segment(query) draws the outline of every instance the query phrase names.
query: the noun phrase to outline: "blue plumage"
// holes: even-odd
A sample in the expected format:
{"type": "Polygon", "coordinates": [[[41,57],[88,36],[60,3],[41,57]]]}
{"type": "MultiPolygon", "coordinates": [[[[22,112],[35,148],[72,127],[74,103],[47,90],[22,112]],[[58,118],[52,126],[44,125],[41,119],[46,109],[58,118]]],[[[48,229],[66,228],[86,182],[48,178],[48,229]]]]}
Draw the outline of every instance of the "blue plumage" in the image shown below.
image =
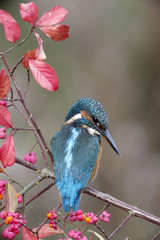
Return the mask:
{"type": "Polygon", "coordinates": [[[74,127],[69,125],[63,127],[62,130],[57,133],[52,140],[51,145],[53,154],[56,184],[60,192],[62,197],[63,207],[66,212],[70,211],[70,207],[74,212],[78,209],[80,198],[81,191],[86,187],[90,179],[96,163],[97,158],[99,151],[99,143],[100,137],[97,135],[90,135],[87,129],[79,127],[74,127]]]}
{"type": "Polygon", "coordinates": [[[66,116],[66,120],[65,124],[62,128],[53,138],[51,142],[51,145],[54,162],[54,168],[55,174],[56,184],[60,192],[62,199],[63,208],[67,213],[71,210],[76,211],[79,207],[80,199],[82,191],[86,188],[89,183],[93,178],[98,170],[101,154],[101,136],[105,137],[115,151],[119,154],[119,152],[116,146],[107,129],[108,127],[108,119],[107,114],[105,110],[100,103],[92,99],[88,98],[82,98],[75,103],[69,110],[66,116]]]}

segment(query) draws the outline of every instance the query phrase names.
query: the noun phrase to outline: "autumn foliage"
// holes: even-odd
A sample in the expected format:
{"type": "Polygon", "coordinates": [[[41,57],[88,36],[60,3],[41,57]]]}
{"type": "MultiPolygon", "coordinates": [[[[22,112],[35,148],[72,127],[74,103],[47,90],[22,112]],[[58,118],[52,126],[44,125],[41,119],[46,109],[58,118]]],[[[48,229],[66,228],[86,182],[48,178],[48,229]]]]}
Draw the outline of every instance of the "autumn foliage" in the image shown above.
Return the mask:
{"type": "MultiPolygon", "coordinates": [[[[31,30],[25,38],[16,44],[16,43],[20,38],[20,27],[14,18],[7,12],[1,9],[0,10],[0,22],[3,27],[5,39],[15,44],[13,47],[4,52],[0,52],[1,57],[6,68],[3,67],[0,71],[0,138],[2,142],[0,149],[0,174],[4,174],[8,177],[8,181],[0,180],[0,199],[4,200],[5,205],[1,207],[0,219],[5,221],[1,224],[0,222],[0,228],[5,223],[7,227],[3,231],[2,235],[4,239],[13,239],[20,233],[20,229],[23,225],[22,234],[23,240],[28,239],[38,239],[34,233],[35,229],[30,231],[24,226],[26,223],[25,216],[15,212],[19,205],[25,197],[18,193],[10,182],[10,178],[7,174],[5,169],[15,164],[16,158],[14,139],[14,135],[17,131],[14,127],[10,110],[11,105],[22,114],[28,123],[30,121],[24,113],[18,110],[18,108],[13,100],[14,91],[13,93],[12,83],[19,94],[20,101],[30,117],[31,113],[27,108],[24,98],[26,91],[23,95],[19,89],[13,74],[15,69],[21,64],[28,72],[28,81],[30,81],[30,72],[31,72],[36,82],[42,87],[49,91],[56,91],[58,88],[58,79],[56,70],[43,60],[46,60],[46,55],[43,48],[43,41],[39,34],[35,31],[38,28],[48,37],[52,40],[57,41],[66,40],[69,36],[69,26],[61,24],[69,12],[64,7],[60,6],[56,6],[45,13],[38,20],[38,6],[33,2],[28,3],[20,3],[20,14],[23,20],[31,24],[31,30]],[[16,64],[15,68],[11,70],[6,60],[5,56],[22,44],[32,35],[30,34],[34,34],[37,44],[37,48],[29,50],[23,53],[23,58],[16,64]]],[[[53,229],[47,224],[43,224],[38,233],[40,238],[59,233],[63,233],[62,229],[53,229]]],[[[35,152],[32,150],[25,155],[24,160],[22,160],[23,164],[33,164],[37,161],[35,152]]],[[[41,144],[36,135],[37,140],[40,145],[45,161],[46,158],[42,144],[46,145],[43,140],[41,144]]],[[[36,132],[36,123],[32,118],[30,125],[34,125],[36,132]]]]}
{"type": "MultiPolygon", "coordinates": [[[[49,169],[47,156],[51,162],[53,162],[52,155],[45,141],[44,137],[26,103],[26,94],[29,88],[30,78],[30,73],[32,73],[34,79],[41,87],[49,91],[56,91],[58,88],[58,79],[57,74],[53,67],[46,63],[46,55],[43,48],[43,42],[42,37],[44,34],[52,40],[57,41],[66,40],[69,36],[69,26],[62,24],[68,12],[63,6],[56,6],[45,13],[39,18],[38,7],[34,2],[20,4],[20,15],[23,20],[31,25],[30,32],[23,39],[16,43],[20,37],[20,27],[14,18],[6,11],[0,9],[0,22],[3,27],[6,40],[16,44],[6,51],[0,53],[1,58],[5,67],[0,70],[0,139],[1,143],[0,148],[0,175],[4,174],[8,181],[0,180],[0,200],[3,204],[0,203],[0,227],[4,227],[2,233],[3,239],[14,239],[19,233],[24,240],[36,240],[44,238],[48,236],[61,234],[62,238],[59,237],[59,240],[71,239],[84,240],[88,240],[84,233],[89,226],[100,228],[98,225],[99,222],[109,223],[110,214],[105,211],[105,208],[96,215],[91,212],[85,213],[80,209],[75,212],[71,212],[64,217],[58,211],[62,205],[57,206],[54,210],[49,210],[44,220],[38,226],[31,229],[25,217],[26,206],[37,198],[54,185],[54,174],[49,169]],[[30,151],[25,154],[24,159],[19,159],[16,155],[16,151],[14,141],[14,137],[17,131],[31,131],[36,139],[36,143],[30,151]],[[6,169],[17,163],[36,172],[40,175],[24,187],[19,183],[14,180],[7,174],[6,169]],[[34,35],[37,47],[22,53],[23,57],[15,65],[11,70],[5,56],[24,43],[32,34],[34,35]],[[20,67],[24,68],[27,72],[27,86],[25,90],[20,90],[16,79],[13,72],[20,67]],[[52,182],[38,193],[34,195],[26,202],[25,195],[30,189],[46,178],[51,178],[52,182]],[[17,128],[12,120],[12,116],[10,111],[11,107],[22,115],[30,128],[17,128]],[[34,148],[38,144],[44,161],[44,170],[34,164],[38,162],[34,148]],[[72,229],[67,233],[65,227],[66,223],[71,225],[72,229]],[[16,187],[13,186],[13,183],[22,187],[21,191],[17,192],[16,187]],[[42,36],[35,32],[37,28],[42,31],[42,36]],[[59,223],[64,223],[63,229],[59,227],[59,223]],[[17,102],[22,105],[23,110],[20,109],[17,102]],[[14,98],[16,92],[18,98],[14,98]]],[[[92,238],[95,231],[90,230],[92,238]]]]}
{"type": "MultiPolygon", "coordinates": [[[[33,2],[27,4],[21,3],[20,6],[20,13],[23,20],[31,24],[31,33],[33,32],[38,42],[38,47],[35,49],[27,51],[24,55],[22,61],[22,65],[27,69],[32,72],[34,78],[39,85],[49,91],[56,91],[58,88],[58,78],[55,70],[49,65],[43,61],[47,58],[43,49],[43,41],[40,37],[40,35],[35,32],[35,29],[38,28],[43,32],[50,38],[56,41],[60,41],[65,39],[69,37],[69,26],[60,24],[65,18],[68,13],[66,9],[60,6],[53,7],[50,11],[47,11],[38,21],[38,6],[33,2]]],[[[5,37],[8,41],[15,42],[20,38],[20,30],[19,26],[14,18],[7,12],[0,10],[0,22],[3,26],[5,37]]],[[[14,164],[15,160],[15,156],[14,141],[11,133],[0,148],[0,159],[4,167],[10,166],[14,164]]],[[[0,74],[0,99],[4,99],[9,94],[11,85],[10,78],[4,68],[2,68],[0,74]]],[[[12,118],[10,113],[7,107],[0,105],[0,125],[7,128],[12,128],[12,118]]]]}

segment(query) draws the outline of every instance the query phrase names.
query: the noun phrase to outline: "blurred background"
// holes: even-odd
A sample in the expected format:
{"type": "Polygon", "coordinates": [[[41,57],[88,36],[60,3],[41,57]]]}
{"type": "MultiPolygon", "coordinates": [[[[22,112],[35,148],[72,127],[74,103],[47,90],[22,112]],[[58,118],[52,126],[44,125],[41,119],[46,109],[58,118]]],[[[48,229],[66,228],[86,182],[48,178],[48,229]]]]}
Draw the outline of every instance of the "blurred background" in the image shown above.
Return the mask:
{"type": "MultiPolygon", "coordinates": [[[[111,195],[123,201],[156,215],[160,217],[160,132],[159,128],[160,118],[160,1],[134,0],[80,0],[53,0],[35,0],[39,8],[39,17],[44,13],[56,5],[63,5],[69,12],[64,23],[70,25],[70,38],[60,42],[54,42],[37,29],[36,31],[44,41],[44,49],[47,56],[46,62],[56,70],[59,80],[59,88],[57,92],[49,92],[39,86],[32,77],[30,87],[26,99],[28,106],[41,129],[48,145],[52,137],[61,127],[68,109],[77,99],[84,96],[94,98],[103,104],[109,116],[109,130],[123,157],[119,158],[107,143],[103,140],[103,151],[101,163],[98,175],[91,187],[111,195]]],[[[29,205],[26,210],[26,218],[31,228],[36,226],[45,218],[47,211],[57,206],[60,201],[57,189],[53,187],[49,191],[29,205]]],[[[157,226],[139,219],[133,218],[111,239],[116,240],[130,238],[134,240],[147,240],[160,230],[157,226]]],[[[1,0],[0,8],[10,13],[17,21],[21,28],[21,39],[23,39],[30,30],[30,24],[23,21],[20,16],[19,5],[21,1],[1,0]]],[[[18,132],[15,136],[15,143],[16,155],[23,159],[24,155],[29,152],[35,143],[34,137],[28,132],[18,132]]],[[[38,175],[16,164],[6,170],[15,180],[21,182],[25,186],[38,175]]],[[[33,35],[26,43],[7,55],[7,60],[12,68],[24,54],[27,50],[31,50],[37,47],[37,41],[33,35]]],[[[118,226],[127,214],[120,210],[111,206],[108,210],[111,214],[111,222],[102,226],[108,235],[118,226]]],[[[84,194],[81,200],[80,207],[85,211],[93,211],[97,213],[105,204],[84,194]]],[[[21,65],[16,72],[15,76],[21,89],[25,88],[27,81],[27,74],[21,65]]],[[[27,126],[20,114],[11,109],[14,127],[23,127],[27,126]]],[[[0,27],[1,51],[7,50],[13,44],[5,40],[2,25],[0,27]]],[[[51,181],[47,180],[28,193],[26,199],[30,197],[51,181]]],[[[43,167],[43,160],[38,145],[35,150],[37,154],[39,164],[43,167]]],[[[53,236],[45,239],[59,239],[53,236]]],[[[1,60],[0,68],[4,65],[1,60]]],[[[18,235],[17,240],[22,238],[18,235]]]]}

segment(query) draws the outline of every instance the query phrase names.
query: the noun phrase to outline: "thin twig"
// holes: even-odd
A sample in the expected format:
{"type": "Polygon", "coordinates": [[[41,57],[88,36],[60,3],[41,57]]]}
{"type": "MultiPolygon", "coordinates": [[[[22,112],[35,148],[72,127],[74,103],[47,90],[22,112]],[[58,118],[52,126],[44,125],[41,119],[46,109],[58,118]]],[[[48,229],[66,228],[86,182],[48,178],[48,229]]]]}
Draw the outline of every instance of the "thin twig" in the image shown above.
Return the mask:
{"type": "Polygon", "coordinates": [[[47,216],[37,228],[35,232],[38,238],[38,232],[42,227],[48,220],[47,216]]]}
{"type": "Polygon", "coordinates": [[[158,240],[158,237],[160,237],[160,230],[156,235],[155,234],[151,240],[156,240],[157,239],[158,240]]]}
{"type": "Polygon", "coordinates": [[[104,230],[96,223],[93,224],[99,229],[101,233],[103,233],[107,240],[108,239],[109,239],[104,230]]]}
{"type": "Polygon", "coordinates": [[[126,222],[133,216],[131,212],[122,222],[110,235],[108,238],[109,240],[116,234],[119,229],[123,227],[126,222]]]}
{"type": "Polygon", "coordinates": [[[19,210],[21,210],[31,203],[33,201],[39,197],[41,195],[52,187],[55,183],[53,182],[50,184],[38,193],[28,200],[25,204],[25,205],[18,207],[19,210]]]}
{"type": "Polygon", "coordinates": [[[29,38],[32,33],[34,29],[34,27],[32,27],[30,32],[29,35],[28,33],[26,37],[17,44],[12,47],[4,52],[5,53],[0,53],[5,55],[14,49],[21,45],[29,38]]]}
{"type": "Polygon", "coordinates": [[[35,135],[38,141],[39,141],[37,135],[36,136],[36,131],[39,136],[44,146],[44,149],[42,146],[39,142],[41,150],[45,163],[45,167],[48,168],[48,163],[45,152],[46,151],[50,157],[51,161],[52,161],[53,158],[51,153],[42,134],[40,129],[38,128],[37,124],[30,111],[28,108],[28,107],[24,99],[23,98],[22,94],[20,90],[16,80],[13,74],[13,73],[15,70],[17,65],[14,67],[12,71],[10,69],[5,57],[3,53],[2,54],[2,59],[8,71],[13,82],[19,96],[21,100],[21,102],[30,119],[36,130],[35,135]]]}
{"type": "Polygon", "coordinates": [[[29,87],[30,81],[30,74],[28,68],[27,71],[28,79],[26,88],[24,92],[23,98],[24,100],[27,93],[29,87]]]}
{"type": "Polygon", "coordinates": [[[25,224],[24,225],[21,221],[20,223],[21,225],[26,228],[31,232],[34,234],[35,234],[35,232],[25,224]]]}

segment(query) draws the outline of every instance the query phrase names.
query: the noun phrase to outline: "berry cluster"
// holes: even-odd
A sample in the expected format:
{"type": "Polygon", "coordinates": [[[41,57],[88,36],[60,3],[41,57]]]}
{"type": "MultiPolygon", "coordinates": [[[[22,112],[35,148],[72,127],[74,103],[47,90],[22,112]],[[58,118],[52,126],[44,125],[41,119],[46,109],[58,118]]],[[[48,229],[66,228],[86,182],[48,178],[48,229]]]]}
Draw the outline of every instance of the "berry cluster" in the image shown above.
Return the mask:
{"type": "MultiPolygon", "coordinates": [[[[8,182],[3,180],[1,180],[0,183],[0,199],[3,199],[3,195],[5,186],[8,182]]],[[[21,195],[18,193],[17,192],[18,203],[21,203],[23,199],[22,200],[22,195],[21,195]]]]}
{"type": "Polygon", "coordinates": [[[81,232],[80,231],[72,230],[68,233],[69,238],[70,237],[71,237],[76,240],[88,240],[86,236],[83,236],[81,232]]]}
{"type": "Polygon", "coordinates": [[[56,230],[57,230],[57,226],[55,225],[58,224],[54,221],[53,220],[53,219],[57,219],[57,215],[54,210],[52,212],[51,209],[47,215],[47,217],[50,221],[49,223],[49,227],[50,227],[56,230]]]}
{"type": "Polygon", "coordinates": [[[69,218],[71,222],[75,222],[76,220],[81,221],[83,221],[85,219],[86,215],[82,213],[84,212],[80,209],[75,212],[71,212],[70,214],[70,217],[69,218]]]}
{"type": "Polygon", "coordinates": [[[11,240],[15,238],[20,231],[19,229],[22,225],[20,224],[26,224],[26,222],[25,217],[21,215],[18,213],[13,213],[9,212],[8,215],[6,211],[2,211],[0,214],[0,218],[4,220],[5,220],[5,224],[9,226],[3,230],[2,235],[4,239],[8,239],[11,240]]]}
{"type": "MultiPolygon", "coordinates": [[[[91,212],[89,212],[85,214],[84,215],[83,211],[80,209],[75,212],[71,212],[69,215],[69,220],[72,222],[79,221],[81,222],[85,220],[85,222],[89,224],[93,224],[99,221],[103,221],[107,223],[109,222],[109,219],[111,215],[105,211],[104,211],[98,216],[91,212]]],[[[70,230],[68,234],[69,237],[75,240],[88,240],[86,236],[83,236],[83,232],[81,231],[77,231],[81,228],[78,229],[78,228],[75,230],[70,230]]],[[[48,219],[50,220],[49,225],[52,228],[57,229],[57,225],[56,227],[57,222],[53,221],[53,219],[57,219],[57,215],[55,211],[54,210],[52,211],[50,210],[47,215],[48,219]]],[[[67,240],[68,239],[63,239],[65,240],[67,240]]],[[[62,239],[58,239],[61,240],[63,240],[62,239]]]]}

